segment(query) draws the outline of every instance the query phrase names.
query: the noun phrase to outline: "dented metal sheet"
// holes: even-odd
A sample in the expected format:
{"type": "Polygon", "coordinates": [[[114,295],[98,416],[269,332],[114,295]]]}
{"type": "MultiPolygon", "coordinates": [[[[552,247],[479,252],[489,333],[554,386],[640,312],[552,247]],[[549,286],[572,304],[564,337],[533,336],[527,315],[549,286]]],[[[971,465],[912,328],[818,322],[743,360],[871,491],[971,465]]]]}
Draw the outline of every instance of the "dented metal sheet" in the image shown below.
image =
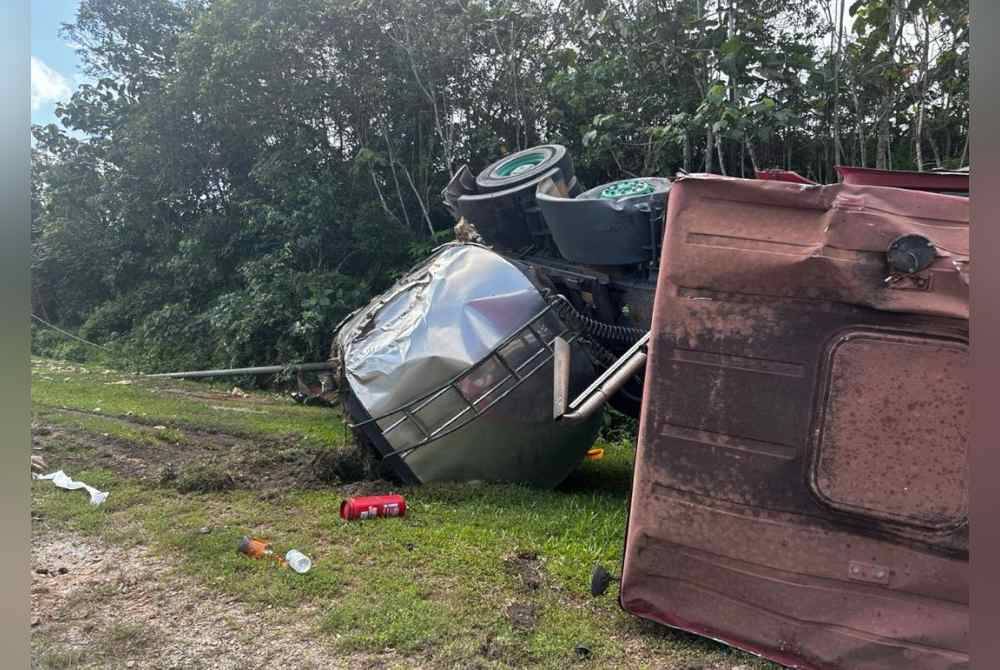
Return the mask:
{"type": "Polygon", "coordinates": [[[699,176],[678,179],[671,192],[653,318],[620,595],[622,607],[637,615],[726,642],[792,667],[829,670],[968,669],[968,527],[967,514],[968,286],[960,274],[968,262],[968,202],[952,196],[855,185],[820,186],[699,176]],[[888,245],[902,234],[922,234],[935,245],[937,256],[927,271],[888,282],[888,245]]]}
{"type": "Polygon", "coordinates": [[[895,312],[969,318],[968,289],[955,266],[969,261],[968,199],[916,191],[847,185],[817,186],[695,175],[683,179],[690,197],[671,201],[669,211],[684,220],[684,227],[667,231],[676,250],[667,269],[668,276],[683,276],[685,287],[712,286],[713,290],[786,298],[837,302],[895,312]],[[899,285],[887,282],[886,251],[895,238],[908,233],[918,233],[928,238],[938,250],[935,262],[921,275],[899,285]],[[918,286],[916,279],[927,280],[918,286]]]}
{"type": "Polygon", "coordinates": [[[573,341],[569,391],[578,394],[595,375],[592,361],[525,270],[487,248],[474,244],[448,244],[342,325],[335,338],[333,356],[339,361],[345,407],[355,428],[384,468],[406,483],[479,480],[520,482],[549,487],[557,485],[582,461],[601,424],[600,413],[584,421],[555,423],[552,414],[552,349],[558,336],[573,341]]]}
{"type": "Polygon", "coordinates": [[[353,392],[372,415],[377,416],[438,386],[474,364],[545,305],[543,298],[527,277],[503,257],[477,245],[453,245],[442,249],[342,327],[337,334],[337,345],[341,352],[345,376],[353,392]]]}

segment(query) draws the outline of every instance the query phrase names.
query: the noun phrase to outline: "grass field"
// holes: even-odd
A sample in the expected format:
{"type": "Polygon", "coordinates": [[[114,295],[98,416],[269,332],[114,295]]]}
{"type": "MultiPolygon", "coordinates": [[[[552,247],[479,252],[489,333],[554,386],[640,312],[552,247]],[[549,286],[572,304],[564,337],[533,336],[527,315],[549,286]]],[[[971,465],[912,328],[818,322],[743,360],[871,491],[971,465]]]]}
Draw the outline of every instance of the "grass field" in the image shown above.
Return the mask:
{"type": "MultiPolygon", "coordinates": [[[[110,551],[156,556],[157,572],[148,581],[191,585],[201,606],[214,599],[251,612],[266,612],[270,622],[295,621],[306,632],[280,645],[317,644],[329,658],[347,659],[342,667],[513,668],[618,668],[717,669],[777,667],[726,647],[640,621],[619,610],[615,583],[604,597],[593,598],[588,591],[590,570],[598,562],[617,572],[620,566],[633,447],[627,440],[604,444],[605,458],[585,464],[554,492],[488,484],[393,487],[383,482],[337,483],[317,474],[316,459],[347,444],[348,434],[335,409],[302,406],[276,394],[230,395],[223,386],[130,377],[104,369],[35,358],[32,368],[33,440],[49,471],[63,469],[72,477],[112,493],[104,505],[92,508],[84,493],[63,491],[42,480],[32,483],[32,512],[36,538],[83,538],[110,551]],[[338,517],[339,502],[347,495],[391,490],[407,496],[408,514],[405,518],[346,523],[338,517]],[[234,547],[244,533],[268,538],[279,550],[297,548],[313,558],[313,569],[305,576],[239,555],[234,547]]],[[[126,619],[94,624],[89,634],[68,609],[32,627],[37,667],[110,667],[157,667],[157,649],[172,632],[126,619]]],[[[102,597],[118,597],[111,590],[88,586],[62,605],[98,608],[102,597]]],[[[201,667],[221,667],[218,657],[204,656],[201,667]]]]}

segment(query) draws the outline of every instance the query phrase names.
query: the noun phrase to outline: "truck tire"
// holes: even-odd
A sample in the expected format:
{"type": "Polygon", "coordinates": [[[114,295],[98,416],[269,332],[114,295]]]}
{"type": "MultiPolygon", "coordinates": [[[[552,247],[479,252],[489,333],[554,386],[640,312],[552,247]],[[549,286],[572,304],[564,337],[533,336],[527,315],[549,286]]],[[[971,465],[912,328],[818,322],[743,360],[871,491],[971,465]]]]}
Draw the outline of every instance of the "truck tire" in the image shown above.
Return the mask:
{"type": "Polygon", "coordinates": [[[548,144],[529,148],[507,156],[493,163],[480,172],[475,181],[480,192],[489,192],[506,190],[533,179],[555,167],[560,168],[564,180],[569,183],[574,176],[573,160],[564,146],[556,144],[548,144]]]}

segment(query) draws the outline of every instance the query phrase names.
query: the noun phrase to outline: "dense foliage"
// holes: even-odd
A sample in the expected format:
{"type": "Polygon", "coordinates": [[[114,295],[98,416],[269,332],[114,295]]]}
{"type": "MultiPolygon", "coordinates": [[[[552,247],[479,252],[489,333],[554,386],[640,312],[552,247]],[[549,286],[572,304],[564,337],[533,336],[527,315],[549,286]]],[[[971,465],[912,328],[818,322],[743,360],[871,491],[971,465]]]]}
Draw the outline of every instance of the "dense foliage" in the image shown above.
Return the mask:
{"type": "MultiPolygon", "coordinates": [[[[476,0],[82,0],[77,20],[66,28],[93,79],[56,110],[63,126],[33,127],[33,306],[36,314],[111,347],[145,370],[319,359],[325,356],[334,325],[451,230],[438,193],[462,163],[478,169],[505,153],[547,140],[569,145],[586,185],[630,175],[670,175],[681,169],[751,176],[754,167],[785,167],[823,181],[835,181],[835,163],[906,169],[954,167],[968,162],[968,5],[960,0],[476,0]]],[[[36,352],[52,346],[57,335],[36,336],[36,352]]]]}

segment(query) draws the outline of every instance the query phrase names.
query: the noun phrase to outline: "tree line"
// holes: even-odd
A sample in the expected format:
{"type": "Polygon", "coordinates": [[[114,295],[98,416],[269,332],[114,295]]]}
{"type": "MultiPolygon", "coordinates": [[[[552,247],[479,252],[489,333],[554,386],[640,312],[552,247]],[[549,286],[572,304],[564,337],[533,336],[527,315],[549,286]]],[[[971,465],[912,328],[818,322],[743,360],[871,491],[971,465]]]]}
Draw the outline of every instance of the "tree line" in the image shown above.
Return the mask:
{"type": "MultiPolygon", "coordinates": [[[[61,124],[32,127],[33,312],[110,348],[145,370],[322,359],[336,324],[449,234],[452,224],[438,193],[464,163],[478,170],[502,155],[542,142],[565,143],[573,154],[581,182],[589,186],[630,176],[671,176],[681,169],[751,177],[755,169],[781,167],[823,182],[836,181],[835,164],[922,170],[966,166],[969,154],[968,0],[262,0],[82,0],[75,22],[64,27],[91,79],[56,109],[61,124]]],[[[81,346],[42,328],[33,337],[35,352],[81,357],[81,346]]]]}

